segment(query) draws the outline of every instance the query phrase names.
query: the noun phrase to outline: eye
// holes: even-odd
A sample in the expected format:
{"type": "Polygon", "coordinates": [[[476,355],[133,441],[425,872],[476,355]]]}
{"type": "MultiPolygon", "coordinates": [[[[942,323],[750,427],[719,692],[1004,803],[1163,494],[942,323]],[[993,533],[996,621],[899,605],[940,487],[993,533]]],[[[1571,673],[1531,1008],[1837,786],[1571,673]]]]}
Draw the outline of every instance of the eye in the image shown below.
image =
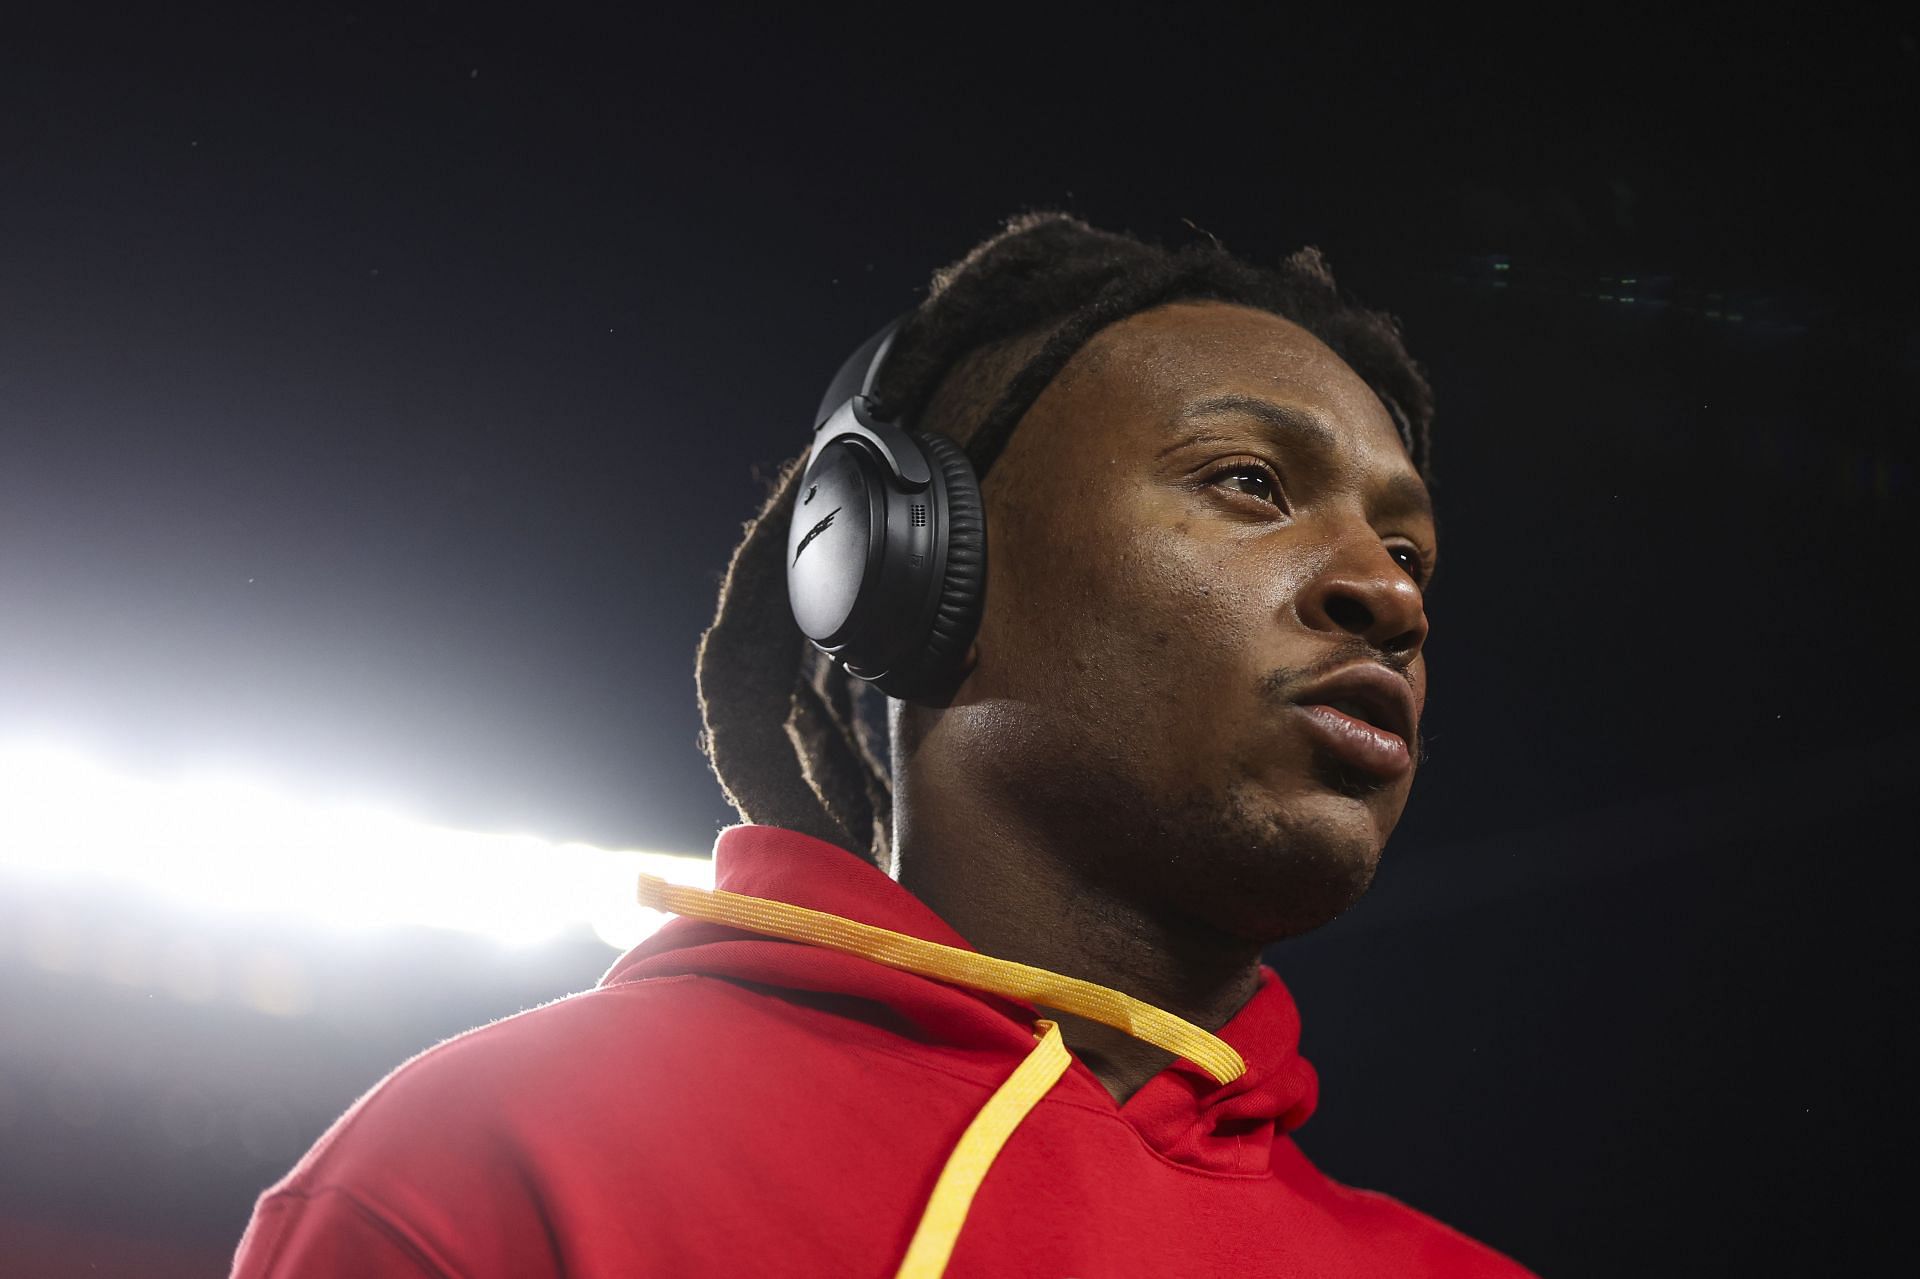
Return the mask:
{"type": "Polygon", "coordinates": [[[1418,548],[1408,545],[1394,545],[1387,548],[1389,554],[1404,570],[1417,586],[1426,586],[1427,572],[1425,557],[1418,548]]]}
{"type": "Polygon", "coordinates": [[[1240,459],[1212,473],[1206,481],[1211,484],[1226,482],[1235,491],[1283,509],[1281,488],[1277,474],[1264,463],[1240,459]]]}

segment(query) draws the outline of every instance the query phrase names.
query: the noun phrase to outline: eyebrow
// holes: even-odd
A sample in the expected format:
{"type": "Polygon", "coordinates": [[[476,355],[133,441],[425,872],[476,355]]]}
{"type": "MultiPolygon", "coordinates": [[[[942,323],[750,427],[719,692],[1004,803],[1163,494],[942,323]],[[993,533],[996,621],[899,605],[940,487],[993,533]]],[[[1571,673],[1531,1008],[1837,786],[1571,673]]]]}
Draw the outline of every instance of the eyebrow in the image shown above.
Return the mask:
{"type": "MultiPolygon", "coordinates": [[[[1338,433],[1316,414],[1311,411],[1243,393],[1225,393],[1203,399],[1188,406],[1177,421],[1184,425],[1195,419],[1236,413],[1257,418],[1286,437],[1293,437],[1328,452],[1334,452],[1338,433]]],[[[1162,455],[1185,444],[1210,438],[1203,434],[1185,436],[1162,451],[1162,455]]]]}
{"type": "MultiPolygon", "coordinates": [[[[1242,393],[1227,393],[1208,397],[1187,407],[1177,420],[1183,426],[1199,418],[1229,414],[1252,416],[1274,430],[1276,436],[1330,454],[1338,452],[1339,432],[1314,411],[1242,393]]],[[[1397,472],[1383,483],[1379,496],[1379,512],[1384,515],[1416,515],[1432,520],[1433,503],[1424,483],[1413,473],[1397,472]]],[[[1216,438],[1202,431],[1184,433],[1157,454],[1161,457],[1189,443],[1204,442],[1216,438]]]]}

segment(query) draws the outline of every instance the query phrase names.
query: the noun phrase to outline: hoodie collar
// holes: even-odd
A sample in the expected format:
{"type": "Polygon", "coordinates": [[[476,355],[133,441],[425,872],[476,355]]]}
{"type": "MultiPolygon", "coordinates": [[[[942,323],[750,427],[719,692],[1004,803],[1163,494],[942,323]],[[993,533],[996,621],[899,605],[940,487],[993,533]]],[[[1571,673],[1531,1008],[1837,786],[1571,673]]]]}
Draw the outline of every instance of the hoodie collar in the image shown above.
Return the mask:
{"type": "Polygon", "coordinates": [[[927,905],[870,862],[838,846],[807,835],[772,826],[742,825],[722,830],[715,843],[716,887],[727,891],[786,902],[963,949],[974,949],[927,905]]]}
{"type": "MultiPolygon", "coordinates": [[[[1263,966],[1257,994],[1216,1034],[1239,1051],[1249,1068],[1243,1077],[1221,1086],[1184,1058],[1159,1073],[1117,1110],[1151,1148],[1177,1162],[1221,1173],[1264,1174],[1274,1136],[1300,1126],[1312,1112],[1317,1091],[1315,1071],[1298,1053],[1299,1021],[1295,1004],[1276,974],[1263,966]]],[[[906,1018],[940,1043],[999,1054],[1029,1051],[1036,1010],[1022,1002],[884,968],[865,959],[763,937],[692,919],[675,919],[609,969],[603,986],[690,972],[798,990],[851,996],[884,1004],[891,1016],[906,1018]]],[[[745,824],[722,830],[715,843],[716,887],[729,892],[784,902],[961,949],[973,948],[927,905],[866,860],[826,841],[779,827],[745,824]]],[[[1065,1081],[1083,1102],[1113,1108],[1112,1100],[1085,1065],[1076,1062],[1065,1081]]]]}

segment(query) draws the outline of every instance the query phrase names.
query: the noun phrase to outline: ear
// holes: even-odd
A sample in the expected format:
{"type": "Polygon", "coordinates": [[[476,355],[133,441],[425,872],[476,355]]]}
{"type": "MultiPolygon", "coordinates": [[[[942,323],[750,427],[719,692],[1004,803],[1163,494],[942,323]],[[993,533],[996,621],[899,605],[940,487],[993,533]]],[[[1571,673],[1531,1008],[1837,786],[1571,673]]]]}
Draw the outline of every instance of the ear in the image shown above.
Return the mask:
{"type": "Polygon", "coordinates": [[[971,674],[977,665],[979,656],[979,643],[977,637],[969,646],[962,660],[960,671],[962,679],[971,674]]]}

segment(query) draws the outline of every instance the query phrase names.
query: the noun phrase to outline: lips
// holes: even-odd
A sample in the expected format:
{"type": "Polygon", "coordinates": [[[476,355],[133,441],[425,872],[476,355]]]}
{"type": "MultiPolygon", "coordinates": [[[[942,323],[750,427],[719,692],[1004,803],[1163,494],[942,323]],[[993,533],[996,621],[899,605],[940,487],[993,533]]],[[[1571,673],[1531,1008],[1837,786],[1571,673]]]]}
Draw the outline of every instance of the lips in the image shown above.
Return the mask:
{"type": "Polygon", "coordinates": [[[1412,689],[1404,678],[1375,663],[1351,666],[1297,694],[1292,700],[1301,708],[1308,727],[1324,746],[1350,765],[1386,779],[1399,778],[1412,769],[1411,742],[1417,721],[1412,689]]]}

